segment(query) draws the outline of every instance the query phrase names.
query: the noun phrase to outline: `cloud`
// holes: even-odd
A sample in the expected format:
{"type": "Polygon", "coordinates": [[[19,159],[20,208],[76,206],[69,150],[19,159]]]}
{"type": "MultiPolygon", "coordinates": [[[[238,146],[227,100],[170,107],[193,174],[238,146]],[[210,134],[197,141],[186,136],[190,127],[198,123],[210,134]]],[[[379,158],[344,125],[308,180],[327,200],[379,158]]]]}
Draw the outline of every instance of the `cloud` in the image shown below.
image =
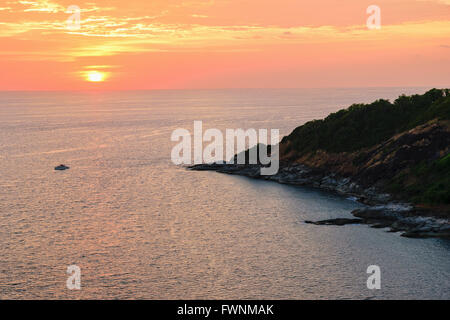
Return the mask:
{"type": "MultiPolygon", "coordinates": [[[[50,0],[22,0],[8,3],[8,7],[0,11],[5,18],[0,20],[0,37],[27,40],[40,41],[41,45],[30,46],[20,50],[15,49],[16,57],[8,56],[15,59],[35,57],[45,60],[45,47],[56,42],[61,46],[48,51],[48,58],[66,61],[86,57],[112,56],[122,53],[145,52],[174,52],[200,50],[216,50],[224,52],[249,51],[258,50],[264,46],[326,44],[362,41],[378,42],[389,41],[393,39],[412,39],[416,37],[427,39],[440,39],[450,33],[450,21],[423,21],[383,25],[380,31],[367,30],[363,18],[360,25],[337,26],[333,25],[304,25],[282,26],[275,24],[253,24],[240,21],[227,24],[218,22],[211,18],[214,14],[204,14],[197,5],[200,1],[196,0],[182,2],[169,0],[162,2],[146,2],[154,10],[123,11],[106,6],[109,2],[88,2],[82,4],[81,29],[74,31],[68,30],[65,19],[69,17],[64,6],[50,0]],[[172,18],[166,21],[167,17],[174,14],[170,10],[181,7],[188,11],[175,24],[172,18]],[[16,11],[21,10],[21,14],[18,19],[6,12],[9,7],[16,11]],[[56,12],[63,14],[52,14],[56,12]]],[[[202,4],[208,7],[214,6],[216,2],[211,1],[202,4]]],[[[125,3],[113,2],[117,5],[125,3]]],[[[128,0],[132,5],[134,0],[128,0]]]]}
{"type": "Polygon", "coordinates": [[[208,16],[206,15],[194,14],[190,15],[194,18],[208,18],[208,16]]]}
{"type": "Polygon", "coordinates": [[[51,13],[64,12],[66,8],[59,4],[52,2],[48,0],[37,0],[35,1],[18,1],[18,3],[27,7],[22,11],[27,12],[31,12],[35,11],[40,12],[46,12],[51,13]]]}

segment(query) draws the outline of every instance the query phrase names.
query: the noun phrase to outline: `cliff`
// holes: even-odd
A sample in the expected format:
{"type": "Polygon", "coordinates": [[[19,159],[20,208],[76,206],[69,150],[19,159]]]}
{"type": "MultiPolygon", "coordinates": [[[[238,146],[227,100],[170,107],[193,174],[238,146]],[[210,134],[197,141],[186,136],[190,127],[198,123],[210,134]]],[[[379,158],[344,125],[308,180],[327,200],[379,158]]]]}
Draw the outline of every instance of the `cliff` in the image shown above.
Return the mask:
{"type": "MultiPolygon", "coordinates": [[[[242,175],[289,184],[312,186],[350,196],[372,207],[353,213],[360,220],[350,219],[348,223],[367,223],[377,227],[390,227],[394,231],[405,231],[404,236],[425,237],[431,236],[450,237],[449,219],[450,215],[450,89],[433,89],[422,95],[401,96],[392,103],[386,100],[378,100],[370,104],[358,104],[329,115],[325,119],[311,121],[297,128],[280,142],[280,168],[277,174],[272,176],[260,176],[260,165],[248,165],[212,164],[192,166],[193,170],[212,170],[225,173],[242,175]]],[[[315,224],[334,224],[327,220],[315,224]]],[[[335,223],[341,225],[346,223],[341,219],[335,223]]]]}
{"type": "Polygon", "coordinates": [[[313,169],[350,178],[365,188],[370,187],[389,194],[394,198],[418,204],[446,206],[450,204],[450,93],[448,89],[443,90],[433,89],[422,95],[402,96],[392,103],[382,99],[368,105],[354,105],[349,108],[330,115],[326,119],[313,121],[295,129],[291,134],[283,139],[280,144],[280,158],[285,165],[302,164],[313,169]]]}

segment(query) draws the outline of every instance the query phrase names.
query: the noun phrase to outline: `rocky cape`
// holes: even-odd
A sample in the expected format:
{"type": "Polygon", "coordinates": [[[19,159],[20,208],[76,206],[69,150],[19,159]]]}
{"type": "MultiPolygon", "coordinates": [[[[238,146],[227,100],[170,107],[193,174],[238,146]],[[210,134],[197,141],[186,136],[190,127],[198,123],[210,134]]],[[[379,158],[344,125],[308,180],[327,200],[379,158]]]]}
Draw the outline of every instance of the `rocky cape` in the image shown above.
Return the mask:
{"type": "MultiPolygon", "coordinates": [[[[345,218],[305,222],[320,225],[367,224],[376,228],[387,228],[393,232],[402,232],[402,236],[416,238],[435,237],[450,238],[450,212],[448,202],[449,197],[450,137],[450,95],[448,91],[433,89],[422,96],[400,97],[394,104],[384,101],[379,101],[367,106],[352,108],[331,115],[323,120],[315,121],[298,128],[290,135],[282,139],[279,146],[280,154],[280,167],[277,174],[269,176],[260,175],[261,164],[230,164],[220,163],[195,165],[188,168],[194,170],[207,170],[288,184],[312,187],[337,193],[365,204],[366,208],[353,211],[354,219],[345,218]],[[408,128],[402,131],[390,128],[395,124],[384,127],[386,133],[395,132],[385,140],[381,134],[377,143],[367,142],[365,146],[356,148],[341,143],[341,150],[331,150],[335,147],[327,141],[333,141],[332,132],[313,146],[309,141],[334,124],[341,125],[341,119],[372,119],[365,113],[372,112],[379,115],[376,108],[384,108],[386,114],[397,108],[407,109],[419,105],[410,116],[410,122],[418,125],[410,126],[406,123],[399,128],[408,128]],[[324,148],[317,147],[321,142],[324,148]]],[[[377,121],[370,120],[364,129],[370,137],[373,132],[380,133],[377,121]]],[[[387,114],[395,120],[399,116],[387,114]]],[[[355,135],[351,132],[346,135],[351,138],[355,135]]]]}

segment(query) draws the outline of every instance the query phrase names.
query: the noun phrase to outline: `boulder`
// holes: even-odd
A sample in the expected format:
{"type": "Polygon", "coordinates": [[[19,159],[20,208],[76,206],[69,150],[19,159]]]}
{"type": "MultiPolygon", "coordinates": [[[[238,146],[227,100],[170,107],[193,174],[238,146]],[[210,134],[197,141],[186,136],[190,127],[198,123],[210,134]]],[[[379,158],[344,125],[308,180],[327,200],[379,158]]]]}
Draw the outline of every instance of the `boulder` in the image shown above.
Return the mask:
{"type": "Polygon", "coordinates": [[[69,169],[70,167],[67,166],[63,164],[60,165],[55,167],[54,169],[58,171],[61,171],[69,169]]]}
{"type": "Polygon", "coordinates": [[[321,225],[334,225],[341,226],[349,224],[358,224],[363,223],[363,220],[361,219],[355,219],[341,218],[338,218],[334,219],[330,219],[318,221],[310,221],[308,220],[304,222],[308,224],[321,225]]]}

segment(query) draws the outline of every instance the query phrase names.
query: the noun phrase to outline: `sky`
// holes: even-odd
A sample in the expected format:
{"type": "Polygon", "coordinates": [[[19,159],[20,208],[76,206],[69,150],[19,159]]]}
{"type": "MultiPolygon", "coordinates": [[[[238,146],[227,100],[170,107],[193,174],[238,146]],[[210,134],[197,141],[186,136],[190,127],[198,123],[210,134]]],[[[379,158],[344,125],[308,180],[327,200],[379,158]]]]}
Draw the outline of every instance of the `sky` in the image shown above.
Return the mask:
{"type": "Polygon", "coordinates": [[[450,87],[450,0],[215,0],[0,0],[0,90],[131,90],[164,89],[256,88],[348,87],[412,87],[450,87]],[[371,4],[380,7],[381,29],[368,29],[366,22],[370,15],[366,11],[371,4]],[[75,29],[66,21],[73,15],[67,9],[72,5],[80,7],[80,29],[75,29]]]}

